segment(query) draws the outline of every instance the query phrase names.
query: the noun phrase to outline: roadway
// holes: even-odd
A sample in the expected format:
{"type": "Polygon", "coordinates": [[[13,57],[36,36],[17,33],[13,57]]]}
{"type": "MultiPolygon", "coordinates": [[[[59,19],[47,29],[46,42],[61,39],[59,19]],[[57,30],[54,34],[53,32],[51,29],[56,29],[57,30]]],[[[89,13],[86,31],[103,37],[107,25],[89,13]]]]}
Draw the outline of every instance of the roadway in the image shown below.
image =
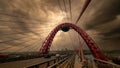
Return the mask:
{"type": "MultiPolygon", "coordinates": [[[[43,58],[38,58],[26,60],[16,61],[12,62],[2,63],[0,64],[0,68],[25,68],[33,66],[40,64],[41,64],[42,64],[43,65],[38,66],[40,67],[38,68],[46,68],[47,64],[44,64],[41,63],[44,63],[48,61],[53,60],[57,58],[54,56],[50,57],[52,58],[47,58],[41,57],[43,58]]],[[[74,68],[82,68],[84,65],[83,64],[78,57],[77,55],[75,58],[75,63],[71,63],[73,61],[74,62],[74,58],[71,57],[70,59],[70,57],[66,60],[60,64],[59,63],[58,67],[65,68],[69,68],[69,64],[70,65],[74,64],[74,68]]],[[[89,68],[98,68],[99,65],[95,62],[94,61],[93,57],[89,55],[85,57],[87,57],[87,61],[86,59],[87,63],[86,65],[85,63],[85,68],[87,66],[89,68]]],[[[100,68],[107,68],[105,67],[109,68],[113,68],[116,67],[116,68],[120,68],[120,66],[112,64],[109,62],[109,63],[105,61],[104,62],[109,64],[110,65],[106,65],[100,64],[100,68]]],[[[54,62],[51,61],[50,63],[50,67],[51,66],[55,64],[58,62],[60,61],[56,61],[56,63],[53,61],[54,62]]],[[[102,60],[97,60],[100,61],[102,60]]]]}
{"type": "Polygon", "coordinates": [[[16,61],[4,63],[0,63],[0,68],[23,68],[27,67],[31,65],[40,64],[38,63],[43,63],[49,60],[55,59],[55,57],[47,58],[41,57],[43,58],[38,58],[26,60],[16,61]]]}
{"type": "Polygon", "coordinates": [[[75,60],[74,67],[75,68],[82,68],[82,62],[80,62],[80,60],[76,54],[75,60]]]}
{"type": "MultiPolygon", "coordinates": [[[[43,63],[50,60],[55,59],[54,55],[53,57],[49,58],[43,58],[45,57],[32,59],[27,60],[15,61],[11,62],[3,63],[0,64],[0,68],[23,68],[35,65],[42,63],[43,63]]],[[[82,64],[77,56],[76,55],[74,68],[82,68],[82,64]]],[[[40,68],[44,68],[47,66],[45,65],[41,65],[40,68]],[[41,66],[42,66],[43,67],[41,67],[41,66]]],[[[65,63],[63,63],[62,67],[67,64],[65,63]]]]}
{"type": "Polygon", "coordinates": [[[81,59],[76,55],[76,57],[75,57],[75,64],[74,64],[74,68],[98,68],[95,64],[94,60],[93,60],[94,58],[92,57],[92,55],[86,55],[86,57],[88,60],[86,60],[87,63],[84,66],[83,63],[81,62],[81,59]],[[85,67],[84,67],[85,66],[85,67]]]}

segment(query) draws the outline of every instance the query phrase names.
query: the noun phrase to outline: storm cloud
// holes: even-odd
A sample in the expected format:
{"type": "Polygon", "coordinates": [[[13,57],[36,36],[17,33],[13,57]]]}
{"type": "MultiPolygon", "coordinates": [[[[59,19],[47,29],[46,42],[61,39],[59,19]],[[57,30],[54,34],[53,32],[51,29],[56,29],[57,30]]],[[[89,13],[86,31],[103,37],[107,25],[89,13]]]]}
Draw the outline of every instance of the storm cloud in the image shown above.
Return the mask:
{"type": "MultiPolygon", "coordinates": [[[[27,50],[34,51],[38,51],[43,42],[52,29],[59,24],[67,21],[71,22],[70,21],[69,8],[69,4],[68,0],[65,0],[67,10],[65,10],[64,4],[62,0],[59,0],[60,2],[60,6],[57,0],[12,0],[0,0],[0,47],[1,45],[0,51],[29,51],[27,50]],[[7,48],[9,49],[4,49],[7,48]],[[32,50],[30,49],[33,48],[32,50]],[[60,7],[61,5],[61,9],[60,7]]],[[[77,25],[86,31],[95,41],[101,48],[101,49],[114,50],[119,50],[120,48],[119,44],[120,45],[119,41],[120,37],[120,4],[119,6],[120,0],[92,0],[89,6],[85,12],[77,25]]],[[[66,48],[71,49],[79,47],[79,42],[77,36],[73,30],[71,30],[67,33],[65,33],[61,31],[56,35],[54,40],[52,44],[51,50],[57,50],[64,49],[66,48]],[[75,42],[70,42],[74,40],[71,40],[70,36],[70,34],[73,39],[74,37],[75,42]],[[64,44],[63,42],[64,39],[64,44]]],[[[71,0],[72,14],[72,21],[74,24],[78,16],[85,1],[83,0],[71,0]]]]}
{"type": "Polygon", "coordinates": [[[118,49],[119,51],[120,46],[118,45],[120,45],[119,41],[120,37],[120,27],[119,29],[120,23],[120,7],[119,3],[120,1],[118,0],[110,0],[112,1],[104,0],[106,1],[102,0],[96,3],[99,4],[95,6],[99,8],[95,8],[94,11],[95,11],[94,14],[89,21],[85,22],[88,24],[85,25],[85,29],[88,31],[93,30],[97,32],[97,35],[101,37],[101,38],[98,39],[102,41],[100,42],[104,42],[105,43],[100,43],[101,46],[102,44],[103,48],[105,45],[105,49],[109,49],[110,47],[110,50],[114,50],[114,48],[118,49]]]}

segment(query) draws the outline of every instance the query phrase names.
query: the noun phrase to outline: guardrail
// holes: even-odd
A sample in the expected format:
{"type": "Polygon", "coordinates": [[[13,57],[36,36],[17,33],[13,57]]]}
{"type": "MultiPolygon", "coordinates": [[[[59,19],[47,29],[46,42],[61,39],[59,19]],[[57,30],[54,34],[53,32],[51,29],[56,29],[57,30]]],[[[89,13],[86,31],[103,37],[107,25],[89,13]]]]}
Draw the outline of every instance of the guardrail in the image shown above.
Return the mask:
{"type": "Polygon", "coordinates": [[[74,66],[75,56],[69,56],[71,57],[67,57],[60,61],[55,63],[55,64],[52,65],[47,68],[73,68],[74,66]]]}
{"type": "Polygon", "coordinates": [[[15,61],[26,60],[31,59],[44,57],[42,55],[36,56],[30,56],[32,55],[28,56],[11,56],[7,55],[9,56],[3,56],[1,57],[0,55],[0,63],[12,62],[15,61]]]}
{"type": "Polygon", "coordinates": [[[120,68],[120,65],[118,65],[109,61],[106,61],[98,59],[94,58],[96,59],[94,59],[97,64],[98,68],[120,68]]]}
{"type": "Polygon", "coordinates": [[[48,67],[49,68],[56,68],[56,67],[60,65],[58,64],[60,64],[69,58],[70,57],[67,57],[63,59],[58,62],[57,62],[54,64],[48,67]]]}
{"type": "Polygon", "coordinates": [[[46,68],[52,65],[49,64],[52,62],[54,62],[54,64],[57,62],[64,60],[69,56],[61,56],[63,57],[59,57],[52,59],[51,59],[47,61],[45,61],[41,63],[35,64],[25,67],[23,68],[39,68],[42,64],[46,64],[46,66],[42,68],[46,68]]]}
{"type": "Polygon", "coordinates": [[[74,67],[75,57],[76,56],[71,56],[71,57],[60,65],[59,68],[73,68],[74,67]]]}

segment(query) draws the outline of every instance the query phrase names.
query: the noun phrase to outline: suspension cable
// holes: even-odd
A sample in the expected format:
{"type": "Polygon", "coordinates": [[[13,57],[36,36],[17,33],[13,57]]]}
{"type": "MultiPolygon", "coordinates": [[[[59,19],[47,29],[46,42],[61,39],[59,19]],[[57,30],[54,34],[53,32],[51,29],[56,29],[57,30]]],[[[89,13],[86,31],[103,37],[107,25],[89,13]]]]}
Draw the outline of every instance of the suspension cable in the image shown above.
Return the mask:
{"type": "Polygon", "coordinates": [[[39,46],[36,45],[36,46],[30,48],[29,50],[34,51],[38,51],[40,49],[37,49],[41,47],[39,46]]]}
{"type": "Polygon", "coordinates": [[[20,40],[26,38],[30,38],[32,37],[24,36],[26,37],[16,38],[8,40],[2,41],[0,43],[4,43],[9,42],[16,40],[20,40]]]}
{"type": "MultiPolygon", "coordinates": [[[[72,46],[73,44],[74,45],[72,37],[70,34],[71,33],[68,33],[70,40],[71,38],[72,46]]],[[[73,46],[74,50],[75,50],[77,49],[73,46]]]]}
{"type": "MultiPolygon", "coordinates": [[[[14,47],[8,47],[0,50],[1,51],[3,51],[14,47]]],[[[20,44],[16,46],[18,46],[29,41],[28,39],[27,41],[26,41],[19,43],[20,44]]]]}
{"type": "Polygon", "coordinates": [[[75,23],[76,25],[78,23],[81,17],[85,11],[91,1],[92,0],[86,0],[81,12],[80,13],[75,23]]]}
{"type": "MultiPolygon", "coordinates": [[[[29,40],[27,40],[23,42],[19,43],[20,44],[15,46],[23,45],[21,44],[25,43],[30,42],[30,40],[33,40],[31,39],[29,40]]],[[[3,51],[14,47],[8,47],[0,50],[1,51],[3,51]]]]}
{"type": "Polygon", "coordinates": [[[27,18],[14,15],[13,15],[6,13],[2,13],[0,12],[1,15],[4,15],[9,16],[15,18],[27,19],[35,21],[39,21],[40,22],[42,20],[31,18],[27,18]]]}
{"type": "Polygon", "coordinates": [[[38,40],[34,42],[29,45],[23,47],[17,50],[18,51],[24,50],[25,49],[29,47],[37,45],[41,39],[38,39],[38,40]],[[38,42],[38,43],[37,44],[37,42],[38,42]]]}
{"type": "MultiPolygon", "coordinates": [[[[29,50],[26,51],[30,51],[36,49],[36,46],[38,49],[37,45],[38,45],[41,43],[39,39],[38,41],[39,42],[27,49],[29,50]]],[[[39,46],[39,47],[40,47],[41,46],[39,46]]]]}
{"type": "Polygon", "coordinates": [[[83,46],[84,40],[82,43],[80,37],[81,36],[78,36],[79,42],[79,51],[81,55],[82,59],[82,63],[83,62],[85,61],[85,57],[83,51],[83,46]]]}
{"type": "Polygon", "coordinates": [[[65,0],[63,0],[63,3],[66,15],[67,20],[68,20],[67,11],[66,3],[65,0]]]}
{"type": "Polygon", "coordinates": [[[72,23],[72,13],[71,8],[72,10],[71,4],[71,0],[69,0],[69,6],[70,10],[69,8],[70,12],[70,19],[72,23]]]}
{"type": "Polygon", "coordinates": [[[63,0],[65,11],[67,14],[67,9],[65,0],[63,0]]]}
{"type": "MultiPolygon", "coordinates": [[[[26,38],[30,38],[32,37],[25,36],[24,37],[11,39],[10,40],[0,41],[0,43],[10,42],[16,40],[20,40],[26,38]]],[[[44,34],[48,34],[46,33],[42,33],[39,35],[44,34]]]]}
{"type": "Polygon", "coordinates": [[[62,12],[63,14],[63,10],[60,3],[60,0],[57,0],[57,1],[59,8],[62,12]]]}

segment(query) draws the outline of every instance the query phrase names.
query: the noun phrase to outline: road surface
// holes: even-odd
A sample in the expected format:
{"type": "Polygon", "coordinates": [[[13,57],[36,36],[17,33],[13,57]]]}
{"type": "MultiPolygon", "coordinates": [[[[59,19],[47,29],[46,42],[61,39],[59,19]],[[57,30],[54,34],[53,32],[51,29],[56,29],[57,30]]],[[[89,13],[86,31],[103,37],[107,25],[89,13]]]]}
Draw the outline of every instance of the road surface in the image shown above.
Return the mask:
{"type": "Polygon", "coordinates": [[[43,58],[38,58],[26,60],[18,61],[10,62],[4,63],[0,63],[0,68],[22,68],[33,65],[45,62],[49,60],[55,59],[55,57],[47,58],[41,57],[43,58]]]}

